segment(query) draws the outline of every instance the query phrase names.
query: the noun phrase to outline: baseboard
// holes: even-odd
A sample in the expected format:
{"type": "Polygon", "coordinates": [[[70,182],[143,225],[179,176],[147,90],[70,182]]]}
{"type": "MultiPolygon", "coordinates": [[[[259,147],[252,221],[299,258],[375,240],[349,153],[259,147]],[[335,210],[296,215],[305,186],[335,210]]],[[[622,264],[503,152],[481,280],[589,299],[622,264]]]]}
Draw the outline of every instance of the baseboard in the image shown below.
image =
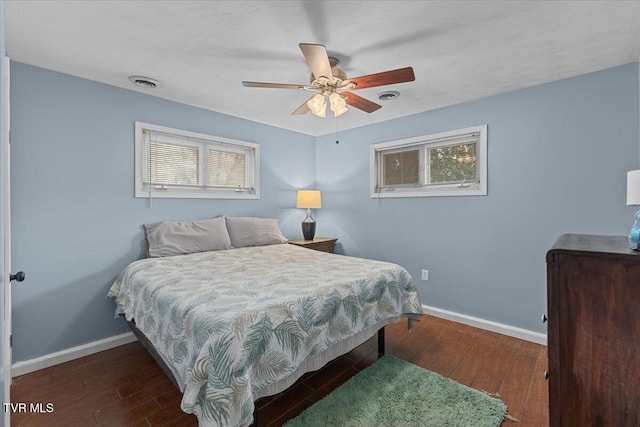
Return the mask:
{"type": "MultiPolygon", "coordinates": [[[[132,332],[122,334],[96,341],[29,360],[14,363],[11,368],[11,376],[15,377],[86,356],[123,345],[138,340],[132,332]]],[[[543,345],[547,345],[547,335],[479,318],[424,305],[423,309],[426,314],[509,336],[543,345]]]]}
{"type": "Polygon", "coordinates": [[[102,351],[117,347],[138,340],[132,332],[128,332],[68,349],[46,355],[33,359],[14,363],[11,368],[11,376],[15,377],[76,359],[102,351]]]}
{"type": "Polygon", "coordinates": [[[479,318],[437,308],[425,305],[423,305],[424,313],[429,315],[453,321],[467,325],[509,336],[543,345],[547,345],[547,335],[540,333],[495,322],[479,318]]]}

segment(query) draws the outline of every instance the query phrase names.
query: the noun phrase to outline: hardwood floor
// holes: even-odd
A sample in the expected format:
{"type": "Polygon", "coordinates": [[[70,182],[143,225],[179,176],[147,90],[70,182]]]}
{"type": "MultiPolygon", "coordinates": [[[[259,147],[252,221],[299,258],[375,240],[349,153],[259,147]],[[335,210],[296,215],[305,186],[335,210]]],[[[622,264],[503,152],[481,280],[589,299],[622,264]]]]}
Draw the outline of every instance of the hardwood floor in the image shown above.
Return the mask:
{"type": "MultiPolygon", "coordinates": [[[[136,342],[15,378],[11,390],[11,402],[38,403],[53,403],[54,412],[48,413],[14,413],[11,417],[12,426],[145,426],[197,426],[196,417],[180,410],[181,395],[140,343],[136,342]]],[[[408,333],[406,320],[386,328],[386,353],[433,371],[476,389],[499,394],[508,407],[510,416],[518,419],[520,423],[504,420],[502,427],[548,426],[548,391],[543,375],[547,368],[546,347],[429,316],[425,317],[408,333]]],[[[307,374],[284,393],[257,401],[259,426],[278,426],[297,415],[377,359],[377,341],[374,337],[361,346],[330,363],[321,370],[307,374]]]]}

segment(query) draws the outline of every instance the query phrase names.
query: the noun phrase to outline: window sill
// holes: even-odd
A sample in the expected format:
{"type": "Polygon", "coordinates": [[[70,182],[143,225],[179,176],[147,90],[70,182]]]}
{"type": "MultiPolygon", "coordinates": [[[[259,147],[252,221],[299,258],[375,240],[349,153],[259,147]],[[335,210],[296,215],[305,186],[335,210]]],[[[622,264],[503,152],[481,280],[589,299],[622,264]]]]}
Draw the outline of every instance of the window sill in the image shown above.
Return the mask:
{"type": "Polygon", "coordinates": [[[135,198],[147,198],[158,199],[162,198],[165,199],[169,198],[178,199],[258,199],[260,198],[258,190],[255,194],[245,192],[217,192],[219,193],[211,192],[180,192],[158,191],[152,191],[150,194],[149,191],[143,191],[137,190],[135,194],[135,198]]]}
{"type": "Polygon", "coordinates": [[[394,191],[386,191],[378,193],[370,193],[370,198],[404,198],[427,197],[442,197],[465,196],[484,196],[488,194],[486,188],[477,188],[475,189],[455,189],[440,190],[418,191],[402,191],[398,190],[394,191]]]}

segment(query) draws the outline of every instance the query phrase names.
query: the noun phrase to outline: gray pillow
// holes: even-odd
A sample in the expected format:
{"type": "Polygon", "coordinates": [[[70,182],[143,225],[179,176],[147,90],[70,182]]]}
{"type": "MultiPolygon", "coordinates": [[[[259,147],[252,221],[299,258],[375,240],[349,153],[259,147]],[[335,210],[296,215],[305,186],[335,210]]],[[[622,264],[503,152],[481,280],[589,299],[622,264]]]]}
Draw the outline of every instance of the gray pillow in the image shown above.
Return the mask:
{"type": "Polygon", "coordinates": [[[162,257],[208,251],[220,250],[232,248],[224,216],[213,219],[183,222],[163,222],[144,225],[148,244],[148,257],[162,257]]]}
{"type": "Polygon", "coordinates": [[[278,222],[276,219],[247,217],[226,217],[226,223],[231,241],[231,245],[235,248],[276,244],[287,243],[287,238],[283,236],[278,226],[278,222]]]}

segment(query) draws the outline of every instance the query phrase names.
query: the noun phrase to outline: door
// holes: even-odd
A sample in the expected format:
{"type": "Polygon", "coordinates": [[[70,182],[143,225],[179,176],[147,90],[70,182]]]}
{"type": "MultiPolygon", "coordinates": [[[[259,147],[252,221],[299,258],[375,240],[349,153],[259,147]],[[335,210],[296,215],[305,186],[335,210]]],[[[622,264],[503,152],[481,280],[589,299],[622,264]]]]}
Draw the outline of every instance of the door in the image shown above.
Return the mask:
{"type": "Polygon", "coordinates": [[[1,128],[0,137],[0,239],[2,250],[0,257],[0,283],[4,289],[0,294],[0,317],[2,324],[0,331],[0,379],[1,383],[0,400],[3,404],[2,421],[0,425],[10,427],[10,413],[6,408],[4,404],[10,402],[11,366],[11,350],[10,346],[11,332],[11,292],[10,253],[11,242],[10,233],[10,213],[9,158],[9,59],[5,55],[0,58],[1,62],[0,77],[0,110],[1,114],[0,123],[1,128]]]}

